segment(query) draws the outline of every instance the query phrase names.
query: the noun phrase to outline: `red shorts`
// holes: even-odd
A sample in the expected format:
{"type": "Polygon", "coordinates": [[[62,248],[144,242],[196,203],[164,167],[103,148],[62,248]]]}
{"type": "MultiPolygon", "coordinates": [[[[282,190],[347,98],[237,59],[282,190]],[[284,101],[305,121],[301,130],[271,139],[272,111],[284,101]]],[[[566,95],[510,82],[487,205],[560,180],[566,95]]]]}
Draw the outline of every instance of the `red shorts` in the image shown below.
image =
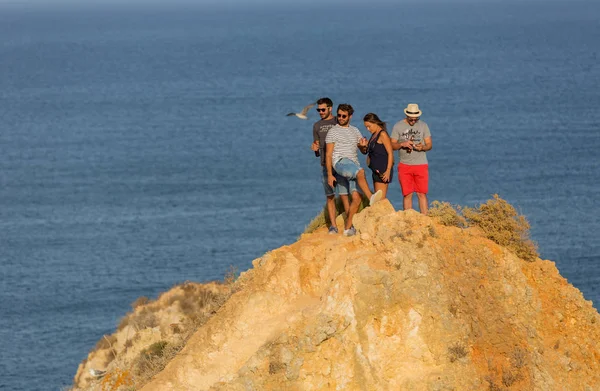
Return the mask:
{"type": "Polygon", "coordinates": [[[416,165],[408,165],[400,163],[398,165],[398,176],[403,196],[406,196],[414,192],[426,194],[428,193],[428,164],[416,165]]]}

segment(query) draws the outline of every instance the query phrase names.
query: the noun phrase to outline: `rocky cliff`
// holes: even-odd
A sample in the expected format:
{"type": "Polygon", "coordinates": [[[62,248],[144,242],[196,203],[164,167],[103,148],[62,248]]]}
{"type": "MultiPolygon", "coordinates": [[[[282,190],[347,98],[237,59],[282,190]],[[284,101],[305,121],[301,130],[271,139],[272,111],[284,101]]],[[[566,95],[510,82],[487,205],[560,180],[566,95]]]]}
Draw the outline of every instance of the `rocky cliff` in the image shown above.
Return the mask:
{"type": "MultiPolygon", "coordinates": [[[[538,259],[528,263],[488,239],[479,230],[442,226],[435,219],[410,211],[395,211],[389,202],[383,201],[355,216],[356,237],[328,235],[324,229],[302,236],[296,243],[271,251],[253,262],[253,268],[240,276],[217,311],[195,331],[175,357],[143,387],[143,391],[188,390],[595,390],[600,390],[600,315],[582,295],[559,274],[553,262],[538,259]]],[[[108,382],[88,377],[84,388],[102,389],[108,382]]],[[[120,365],[110,364],[107,373],[129,370],[130,361],[121,360],[120,365]]],[[[115,384],[113,376],[113,390],[126,383],[115,384]]],[[[126,387],[138,388],[133,380],[126,387]]]]}

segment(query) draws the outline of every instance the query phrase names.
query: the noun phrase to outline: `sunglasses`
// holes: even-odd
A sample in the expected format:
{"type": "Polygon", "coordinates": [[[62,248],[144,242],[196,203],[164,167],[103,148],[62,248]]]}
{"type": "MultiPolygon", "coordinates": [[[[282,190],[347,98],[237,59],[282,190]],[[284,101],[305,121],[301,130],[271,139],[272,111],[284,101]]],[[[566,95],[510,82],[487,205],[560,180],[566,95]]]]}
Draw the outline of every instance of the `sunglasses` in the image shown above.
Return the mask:
{"type": "Polygon", "coordinates": [[[317,108],[316,110],[319,112],[326,112],[327,109],[325,108],[317,108]]]}
{"type": "Polygon", "coordinates": [[[348,117],[348,115],[344,114],[337,114],[337,117],[340,118],[344,119],[348,117]]]}

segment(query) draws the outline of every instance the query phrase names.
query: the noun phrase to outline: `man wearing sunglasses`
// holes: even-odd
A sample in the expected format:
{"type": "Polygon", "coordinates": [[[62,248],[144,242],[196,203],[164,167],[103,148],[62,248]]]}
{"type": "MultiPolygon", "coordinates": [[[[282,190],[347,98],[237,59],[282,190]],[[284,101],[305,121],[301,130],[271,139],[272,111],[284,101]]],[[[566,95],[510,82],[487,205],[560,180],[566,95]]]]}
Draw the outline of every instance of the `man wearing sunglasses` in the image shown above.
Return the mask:
{"type": "Polygon", "coordinates": [[[352,197],[345,224],[344,236],[355,236],[356,231],[352,224],[353,216],[358,210],[362,198],[357,189],[357,184],[370,201],[370,206],[382,198],[381,189],[373,194],[368,185],[364,171],[360,166],[357,154],[357,148],[366,148],[367,141],[356,127],[350,125],[350,121],[354,111],[351,105],[345,104],[339,104],[337,111],[337,117],[338,125],[331,128],[326,136],[326,165],[328,177],[328,184],[333,187],[334,182],[338,181],[337,187],[343,189],[352,194],[352,197]]]}
{"type": "Polygon", "coordinates": [[[394,125],[391,136],[392,146],[393,150],[399,150],[398,176],[403,196],[403,210],[412,209],[412,203],[413,193],[417,193],[420,212],[424,214],[428,213],[428,202],[427,198],[428,188],[428,163],[426,152],[432,149],[432,145],[431,134],[427,124],[419,119],[422,113],[417,104],[411,103],[404,110],[406,118],[400,121],[394,125]]]}
{"type": "Polygon", "coordinates": [[[336,221],[336,210],[335,195],[336,189],[342,201],[346,213],[348,213],[349,207],[349,203],[347,190],[329,184],[325,158],[326,156],[325,150],[326,144],[325,140],[330,129],[337,124],[336,117],[333,116],[332,111],[333,102],[330,98],[326,97],[317,100],[317,111],[322,118],[313,125],[313,142],[310,148],[315,152],[315,156],[320,157],[322,170],[322,181],[325,194],[327,211],[331,224],[329,228],[329,233],[334,234],[338,233],[336,221]]]}

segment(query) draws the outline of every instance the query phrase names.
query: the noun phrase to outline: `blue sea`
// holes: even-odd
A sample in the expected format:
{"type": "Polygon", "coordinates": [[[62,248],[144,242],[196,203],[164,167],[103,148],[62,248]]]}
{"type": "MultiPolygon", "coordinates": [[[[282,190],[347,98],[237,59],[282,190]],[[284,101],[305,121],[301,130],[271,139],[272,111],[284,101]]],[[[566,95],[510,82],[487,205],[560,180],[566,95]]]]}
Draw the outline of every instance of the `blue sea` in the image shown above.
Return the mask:
{"type": "MultiPolygon", "coordinates": [[[[475,207],[498,193],[527,217],[542,257],[555,261],[561,273],[599,308],[600,298],[600,66],[600,3],[596,1],[400,2],[395,4],[320,3],[265,5],[161,5],[100,6],[0,5],[0,390],[58,390],[71,384],[77,366],[103,335],[112,333],[136,297],[155,297],[179,282],[222,279],[231,266],[243,271],[265,252],[295,241],[324,204],[319,163],[309,148],[317,112],[310,111],[310,122],[284,116],[323,96],[355,106],[353,122],[366,135],[361,119],[369,111],[391,124],[401,119],[407,103],[418,103],[431,130],[434,148],[430,153],[430,199],[475,207]]],[[[402,206],[399,185],[394,181],[388,195],[398,210],[402,206]]]]}

